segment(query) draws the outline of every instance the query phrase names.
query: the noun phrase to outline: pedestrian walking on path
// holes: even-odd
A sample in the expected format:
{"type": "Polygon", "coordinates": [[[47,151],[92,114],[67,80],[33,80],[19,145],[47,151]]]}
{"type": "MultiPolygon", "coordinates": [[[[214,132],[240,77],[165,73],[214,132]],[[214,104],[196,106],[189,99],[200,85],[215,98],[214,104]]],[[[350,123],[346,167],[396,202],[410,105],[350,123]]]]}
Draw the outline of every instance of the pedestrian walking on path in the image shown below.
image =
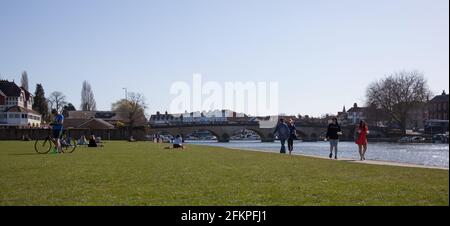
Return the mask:
{"type": "Polygon", "coordinates": [[[334,158],[337,159],[338,159],[338,150],[339,136],[343,134],[342,133],[340,126],[339,126],[337,118],[333,118],[328,127],[326,137],[328,141],[329,139],[330,145],[330,151],[329,158],[333,158],[333,149],[335,153],[334,158]]]}
{"type": "Polygon", "coordinates": [[[274,134],[278,134],[278,137],[280,141],[281,145],[280,153],[284,154],[285,152],[286,154],[286,149],[285,145],[286,141],[289,137],[290,131],[288,126],[284,121],[284,119],[280,119],[275,131],[274,130],[274,134]]]}
{"type": "Polygon", "coordinates": [[[289,126],[289,131],[288,146],[289,155],[291,155],[291,154],[294,149],[294,140],[297,139],[297,136],[295,124],[294,120],[291,118],[290,120],[289,118],[288,128],[289,126]]]}
{"type": "Polygon", "coordinates": [[[358,137],[356,141],[355,142],[358,146],[360,156],[360,160],[363,161],[365,160],[365,154],[367,150],[367,144],[368,144],[367,140],[367,136],[369,133],[368,127],[366,122],[362,120],[361,120],[357,129],[356,130],[357,134],[358,132],[358,137]]]}

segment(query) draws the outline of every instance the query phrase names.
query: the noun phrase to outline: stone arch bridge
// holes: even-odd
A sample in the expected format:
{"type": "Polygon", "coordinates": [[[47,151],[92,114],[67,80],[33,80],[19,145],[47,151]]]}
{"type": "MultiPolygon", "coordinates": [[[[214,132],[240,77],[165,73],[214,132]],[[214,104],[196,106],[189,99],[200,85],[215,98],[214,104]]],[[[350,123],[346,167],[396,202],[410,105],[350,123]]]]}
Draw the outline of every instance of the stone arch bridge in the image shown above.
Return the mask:
{"type": "MultiPolygon", "coordinates": [[[[150,134],[156,134],[167,133],[173,135],[178,135],[186,136],[198,131],[208,131],[218,138],[218,142],[229,142],[231,137],[238,131],[245,129],[253,131],[260,136],[262,142],[273,142],[275,139],[274,133],[275,128],[261,128],[258,124],[252,123],[254,124],[211,124],[189,125],[166,125],[150,126],[148,132],[150,134]]],[[[309,140],[310,139],[314,140],[326,136],[326,126],[316,125],[296,125],[297,129],[297,133],[301,139],[309,140]]],[[[343,139],[348,139],[353,138],[354,127],[349,128],[343,127],[342,129],[344,134],[343,139]]]]}

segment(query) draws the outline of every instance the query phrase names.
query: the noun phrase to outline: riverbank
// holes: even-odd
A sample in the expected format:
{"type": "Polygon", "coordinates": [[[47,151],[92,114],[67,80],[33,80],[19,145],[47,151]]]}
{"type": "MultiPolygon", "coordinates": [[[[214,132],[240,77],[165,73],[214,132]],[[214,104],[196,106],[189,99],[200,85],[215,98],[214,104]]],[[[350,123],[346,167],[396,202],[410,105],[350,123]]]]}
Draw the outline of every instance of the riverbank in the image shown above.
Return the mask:
{"type": "Polygon", "coordinates": [[[40,155],[34,153],[32,142],[2,142],[0,144],[0,205],[174,205],[193,206],[222,205],[230,206],[265,205],[279,205],[283,206],[298,205],[330,205],[334,206],[351,205],[381,205],[385,206],[410,205],[448,205],[449,185],[449,172],[444,170],[361,164],[356,164],[345,161],[333,161],[303,156],[289,156],[272,153],[255,152],[214,147],[191,145],[185,150],[165,150],[166,144],[157,144],[146,142],[106,142],[104,148],[93,149],[79,148],[72,154],[54,154],[40,155]]]}

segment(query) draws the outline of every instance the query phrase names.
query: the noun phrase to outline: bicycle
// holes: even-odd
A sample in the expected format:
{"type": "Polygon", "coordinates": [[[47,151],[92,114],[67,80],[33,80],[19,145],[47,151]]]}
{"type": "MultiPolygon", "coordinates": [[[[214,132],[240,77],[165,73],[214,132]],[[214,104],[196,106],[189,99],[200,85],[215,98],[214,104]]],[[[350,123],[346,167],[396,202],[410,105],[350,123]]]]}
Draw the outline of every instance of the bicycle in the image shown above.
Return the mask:
{"type": "MultiPolygon", "coordinates": [[[[44,139],[36,139],[34,146],[35,150],[38,154],[48,154],[54,145],[55,139],[52,137],[51,130],[49,130],[48,129],[49,133],[44,139]]],[[[67,136],[65,140],[63,137],[60,141],[63,153],[73,153],[77,147],[77,142],[75,139],[71,139],[67,142],[67,136]]]]}

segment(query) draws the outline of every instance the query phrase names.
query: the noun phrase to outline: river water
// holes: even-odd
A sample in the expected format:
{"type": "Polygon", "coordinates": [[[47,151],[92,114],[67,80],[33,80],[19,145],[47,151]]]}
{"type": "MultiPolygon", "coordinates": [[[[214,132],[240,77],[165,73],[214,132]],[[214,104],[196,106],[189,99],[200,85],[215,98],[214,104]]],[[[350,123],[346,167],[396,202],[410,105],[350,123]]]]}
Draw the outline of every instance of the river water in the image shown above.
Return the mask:
{"type": "MultiPolygon", "coordinates": [[[[413,164],[443,167],[449,168],[449,144],[408,144],[386,143],[369,143],[366,155],[366,160],[374,160],[413,164]]],[[[187,141],[187,143],[212,146],[234,148],[246,150],[255,150],[267,152],[279,153],[280,146],[279,142],[267,143],[263,143],[259,141],[232,141],[228,143],[219,143],[215,141],[187,141]]],[[[298,154],[318,156],[329,156],[329,142],[294,142],[294,154],[298,154]]],[[[338,149],[338,157],[359,160],[359,155],[357,145],[352,142],[340,142],[338,149]]]]}

